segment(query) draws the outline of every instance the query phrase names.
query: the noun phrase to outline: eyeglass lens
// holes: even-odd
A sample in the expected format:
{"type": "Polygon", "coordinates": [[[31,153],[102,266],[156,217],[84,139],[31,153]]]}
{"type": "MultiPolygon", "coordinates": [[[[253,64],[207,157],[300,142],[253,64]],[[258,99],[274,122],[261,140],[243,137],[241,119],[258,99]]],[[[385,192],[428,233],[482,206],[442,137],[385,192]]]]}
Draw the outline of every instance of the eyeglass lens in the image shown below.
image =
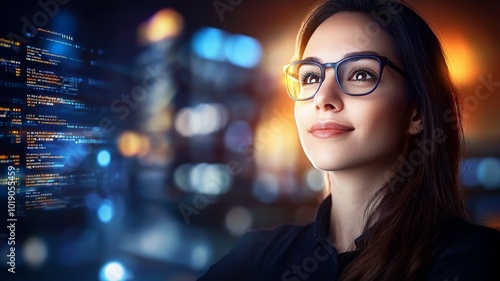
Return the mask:
{"type": "MultiPolygon", "coordinates": [[[[338,64],[335,75],[340,87],[346,94],[355,95],[363,95],[369,93],[375,89],[379,81],[382,67],[379,59],[369,57],[363,58],[352,58],[345,60],[338,64]]],[[[291,97],[295,99],[308,99],[315,95],[319,88],[325,78],[325,71],[320,63],[310,62],[298,62],[291,65],[286,69],[287,83],[287,88],[291,97]]]]}

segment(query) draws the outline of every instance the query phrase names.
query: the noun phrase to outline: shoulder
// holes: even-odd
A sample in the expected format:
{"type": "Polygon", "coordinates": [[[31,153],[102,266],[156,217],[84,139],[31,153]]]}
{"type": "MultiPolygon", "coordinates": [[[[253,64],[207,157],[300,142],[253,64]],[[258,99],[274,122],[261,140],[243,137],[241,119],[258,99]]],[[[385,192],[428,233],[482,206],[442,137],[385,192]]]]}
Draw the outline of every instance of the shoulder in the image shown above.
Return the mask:
{"type": "Polygon", "coordinates": [[[261,230],[249,232],[242,237],[235,247],[235,250],[242,250],[244,246],[248,248],[243,252],[250,253],[252,260],[252,265],[257,268],[266,268],[270,265],[276,266],[283,261],[284,256],[288,258],[295,256],[299,253],[314,246],[315,241],[312,229],[312,224],[311,224],[301,226],[297,225],[283,225],[270,230],[261,230]]]}
{"type": "Polygon", "coordinates": [[[500,232],[492,228],[472,223],[459,219],[453,219],[445,222],[441,227],[441,232],[437,241],[437,247],[443,251],[455,249],[455,247],[459,247],[459,249],[471,249],[481,250],[490,249],[486,252],[497,250],[500,242],[500,232]]]}
{"type": "Polygon", "coordinates": [[[434,259],[430,267],[430,271],[429,280],[500,280],[500,232],[494,229],[457,219],[446,221],[441,227],[440,234],[432,245],[432,249],[434,259]]]}
{"type": "Polygon", "coordinates": [[[287,251],[296,247],[301,248],[305,243],[308,244],[312,237],[312,224],[302,226],[296,225],[285,225],[269,230],[250,231],[239,238],[232,250],[213,265],[208,270],[199,280],[255,280],[254,275],[265,270],[265,268],[277,264],[277,261],[287,255],[287,251]]]}

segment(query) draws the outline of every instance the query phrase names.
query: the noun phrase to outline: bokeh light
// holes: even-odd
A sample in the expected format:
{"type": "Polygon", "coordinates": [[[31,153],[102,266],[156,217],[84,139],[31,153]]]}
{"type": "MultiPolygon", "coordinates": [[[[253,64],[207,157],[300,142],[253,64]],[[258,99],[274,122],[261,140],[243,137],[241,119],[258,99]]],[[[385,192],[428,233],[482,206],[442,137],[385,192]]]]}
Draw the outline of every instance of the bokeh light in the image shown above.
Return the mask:
{"type": "Polygon", "coordinates": [[[249,209],[241,206],[237,206],[230,209],[227,213],[225,217],[225,225],[227,230],[234,236],[238,237],[245,233],[252,225],[253,221],[253,215],[249,209]]]}
{"type": "Polygon", "coordinates": [[[121,263],[116,261],[112,261],[112,262],[107,263],[102,267],[100,271],[99,276],[100,281],[121,281],[126,280],[126,272],[125,268],[121,263]]]}
{"type": "Polygon", "coordinates": [[[307,184],[308,187],[314,192],[318,192],[322,191],[325,185],[324,182],[323,172],[320,171],[314,168],[311,168],[306,171],[305,176],[305,180],[307,184]]]}
{"type": "Polygon", "coordinates": [[[228,173],[225,165],[219,164],[213,164],[201,163],[192,167],[189,175],[190,185],[194,192],[215,195],[226,193],[231,185],[233,181],[232,176],[228,173]]]}
{"type": "Polygon", "coordinates": [[[479,185],[479,181],[477,176],[477,171],[479,163],[481,162],[479,158],[468,158],[461,161],[460,166],[460,173],[461,183],[466,187],[471,188],[479,185]]]}
{"type": "Polygon", "coordinates": [[[98,164],[102,167],[106,167],[110,164],[111,160],[111,156],[109,152],[110,151],[105,150],[101,150],[97,155],[97,160],[98,164]]]}
{"type": "Polygon", "coordinates": [[[259,42],[253,38],[248,36],[240,35],[232,35],[226,39],[225,44],[225,55],[228,61],[234,65],[244,68],[252,68],[256,67],[259,63],[261,59],[262,53],[262,48],[259,42]]]}
{"type": "Polygon", "coordinates": [[[475,80],[479,72],[479,65],[478,58],[474,51],[475,49],[464,37],[458,34],[448,33],[443,33],[442,43],[445,51],[448,67],[451,75],[456,82],[462,84],[469,83],[475,80]]]}
{"type": "Polygon", "coordinates": [[[120,152],[123,156],[129,157],[136,156],[144,156],[149,152],[150,148],[150,142],[147,137],[132,131],[125,131],[119,136],[118,141],[118,148],[120,152]]]}
{"type": "Polygon", "coordinates": [[[24,259],[27,265],[33,268],[38,268],[44,264],[47,259],[49,253],[47,245],[45,241],[39,237],[35,236],[27,239],[23,244],[23,251],[24,259]]]}
{"type": "Polygon", "coordinates": [[[183,25],[183,18],[179,13],[172,9],[165,8],[159,11],[150,19],[146,22],[140,25],[138,29],[138,36],[139,44],[144,45],[155,43],[159,42],[165,39],[177,36],[182,31],[183,25]]]}
{"type": "Polygon", "coordinates": [[[257,125],[255,136],[253,143],[256,161],[259,167],[263,170],[277,171],[290,170],[296,168],[297,161],[299,150],[299,142],[295,125],[291,112],[288,112],[286,108],[271,104],[264,110],[265,114],[262,119],[257,125]]]}
{"type": "Polygon", "coordinates": [[[112,202],[108,199],[103,199],[105,200],[102,200],[97,212],[98,217],[101,222],[106,223],[111,222],[109,221],[113,218],[114,212],[114,207],[112,202]]]}
{"type": "Polygon", "coordinates": [[[219,61],[224,61],[224,56],[223,49],[225,36],[224,32],[218,29],[209,27],[205,27],[196,32],[192,39],[192,48],[196,55],[200,57],[208,60],[219,61]]]}
{"type": "Polygon", "coordinates": [[[255,180],[252,186],[252,193],[255,198],[264,203],[271,203],[278,199],[279,193],[279,182],[277,176],[273,174],[267,173],[260,173],[255,180]]]}
{"type": "Polygon", "coordinates": [[[191,108],[183,108],[176,114],[175,121],[175,128],[177,132],[183,136],[188,137],[199,135],[207,135],[218,131],[226,125],[228,118],[228,113],[226,107],[221,104],[214,103],[212,104],[199,104],[191,108]]]}
{"type": "Polygon", "coordinates": [[[245,148],[242,145],[253,141],[252,135],[252,131],[248,122],[240,120],[237,120],[230,123],[224,135],[224,143],[226,148],[231,151],[238,153],[242,153],[245,148]]]}
{"type": "Polygon", "coordinates": [[[190,182],[190,174],[191,170],[194,166],[190,164],[184,164],[179,166],[174,170],[174,181],[177,187],[186,192],[188,192],[192,191],[191,185],[190,182]]]}
{"type": "Polygon", "coordinates": [[[207,60],[221,62],[227,61],[235,66],[248,69],[254,68],[260,63],[262,56],[262,45],[255,39],[246,35],[236,34],[231,34],[216,28],[210,27],[204,27],[197,31],[192,38],[191,45],[192,49],[196,55],[207,60]]]}
{"type": "Polygon", "coordinates": [[[211,255],[211,251],[206,244],[203,243],[199,243],[194,245],[191,251],[190,258],[190,264],[193,269],[200,270],[206,267],[210,259],[211,255]]]}
{"type": "Polygon", "coordinates": [[[500,188],[500,161],[496,158],[485,158],[478,164],[477,171],[477,177],[479,181],[484,187],[486,189],[495,189],[500,188]]]}
{"type": "MultiPolygon", "coordinates": [[[[138,245],[140,252],[149,257],[163,259],[165,258],[170,259],[176,259],[176,252],[180,249],[182,249],[183,238],[179,226],[173,222],[167,219],[163,221],[159,221],[155,224],[141,231],[139,238],[134,242],[138,242],[138,245]]],[[[135,245],[128,245],[131,247],[135,247],[135,245]]]]}

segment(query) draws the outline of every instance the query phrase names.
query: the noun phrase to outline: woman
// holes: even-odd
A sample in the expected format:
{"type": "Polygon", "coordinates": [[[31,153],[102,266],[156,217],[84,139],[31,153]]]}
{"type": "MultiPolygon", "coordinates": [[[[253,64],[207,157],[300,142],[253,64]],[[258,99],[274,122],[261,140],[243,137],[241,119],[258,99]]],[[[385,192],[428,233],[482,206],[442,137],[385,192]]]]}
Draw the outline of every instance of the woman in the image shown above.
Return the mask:
{"type": "Polygon", "coordinates": [[[427,24],[407,5],[393,1],[359,0],[320,1],[305,18],[298,37],[295,60],[284,68],[288,93],[295,102],[295,118],[302,146],[308,158],[316,168],[325,171],[330,195],[323,201],[312,224],[304,226],[283,226],[271,231],[250,232],[243,236],[232,251],[209,269],[199,280],[486,280],[500,280],[500,235],[497,231],[471,223],[459,191],[458,172],[462,139],[461,120],[457,93],[451,81],[439,41],[427,24]]]}

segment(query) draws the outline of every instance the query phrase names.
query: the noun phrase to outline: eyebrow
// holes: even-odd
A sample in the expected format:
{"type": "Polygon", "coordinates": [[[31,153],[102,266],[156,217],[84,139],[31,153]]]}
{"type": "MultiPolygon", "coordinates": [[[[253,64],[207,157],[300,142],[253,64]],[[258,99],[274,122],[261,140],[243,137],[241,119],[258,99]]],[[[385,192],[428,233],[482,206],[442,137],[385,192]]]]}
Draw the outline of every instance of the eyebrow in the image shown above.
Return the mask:
{"type": "MultiPolygon", "coordinates": [[[[358,55],[380,55],[376,52],[372,51],[356,51],[358,52],[353,52],[345,53],[342,57],[341,59],[343,59],[347,57],[358,55]]],[[[321,59],[317,57],[311,56],[312,57],[308,57],[301,59],[304,60],[308,60],[315,61],[321,63],[322,63],[322,61],[321,59]]]]}

